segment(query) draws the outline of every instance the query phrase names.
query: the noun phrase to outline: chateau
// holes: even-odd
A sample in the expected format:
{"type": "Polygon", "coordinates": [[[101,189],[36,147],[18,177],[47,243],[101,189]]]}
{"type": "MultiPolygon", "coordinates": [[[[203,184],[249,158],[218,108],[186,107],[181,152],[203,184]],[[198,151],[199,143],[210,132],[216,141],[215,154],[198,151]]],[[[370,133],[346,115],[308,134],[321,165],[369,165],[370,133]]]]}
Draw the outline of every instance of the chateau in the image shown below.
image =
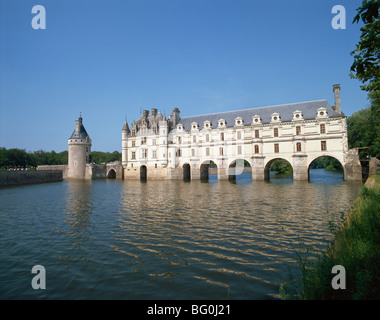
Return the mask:
{"type": "Polygon", "coordinates": [[[219,180],[234,178],[250,166],[253,180],[269,179],[270,166],[277,159],[285,159],[293,166],[293,180],[307,180],[310,164],[316,159],[322,156],[330,156],[339,160],[343,167],[346,180],[361,180],[360,162],[356,150],[348,150],[346,116],[341,112],[340,85],[333,85],[335,103],[333,107],[325,100],[320,100],[201,115],[181,118],[179,109],[175,108],[167,118],[155,109],[144,110],[138,120],[132,122],[130,126],[125,121],[122,131],[122,158],[123,178],[144,180],[157,179],[180,179],[191,180],[196,179],[207,180],[210,167],[217,175],[219,180]]]}
{"type": "Polygon", "coordinates": [[[251,172],[253,180],[268,180],[271,166],[276,159],[286,159],[293,168],[293,180],[308,180],[310,164],[319,157],[328,156],[335,158],[342,164],[345,180],[362,180],[362,169],[357,149],[348,149],[346,117],[342,112],[340,98],[340,84],[333,85],[335,106],[330,106],[326,100],[319,100],[193,116],[181,118],[179,108],[174,108],[171,114],[167,117],[154,108],[150,111],[144,110],[137,121],[133,121],[130,126],[125,122],[122,128],[122,162],[117,162],[102,164],[89,163],[92,142],[84,127],[82,117],[75,121],[75,128],[68,141],[68,165],[40,166],[36,170],[60,170],[64,179],[97,179],[112,178],[130,180],[178,179],[191,180],[208,180],[210,173],[217,174],[218,180],[233,179],[243,172],[251,172]]]}

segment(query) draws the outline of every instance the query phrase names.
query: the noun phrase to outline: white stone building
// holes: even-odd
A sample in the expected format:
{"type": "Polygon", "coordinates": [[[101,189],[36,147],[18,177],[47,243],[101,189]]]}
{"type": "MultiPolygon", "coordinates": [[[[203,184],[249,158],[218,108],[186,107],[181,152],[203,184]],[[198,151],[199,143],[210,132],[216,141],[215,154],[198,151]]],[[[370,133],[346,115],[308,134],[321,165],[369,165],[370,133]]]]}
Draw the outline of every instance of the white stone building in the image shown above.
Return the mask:
{"type": "Polygon", "coordinates": [[[122,164],[124,172],[124,179],[207,179],[210,166],[217,174],[219,179],[228,179],[246,170],[243,163],[250,165],[253,180],[269,179],[269,168],[275,159],[285,159],[293,166],[293,180],[307,180],[310,164],[316,159],[322,156],[330,156],[339,160],[343,167],[346,180],[361,180],[360,162],[355,153],[350,154],[348,149],[346,117],[341,111],[340,96],[340,85],[334,85],[335,106],[330,106],[326,100],[320,100],[202,115],[181,118],[179,108],[174,108],[172,114],[167,118],[155,109],[144,111],[138,120],[129,125],[125,121],[122,131],[122,164]]]}

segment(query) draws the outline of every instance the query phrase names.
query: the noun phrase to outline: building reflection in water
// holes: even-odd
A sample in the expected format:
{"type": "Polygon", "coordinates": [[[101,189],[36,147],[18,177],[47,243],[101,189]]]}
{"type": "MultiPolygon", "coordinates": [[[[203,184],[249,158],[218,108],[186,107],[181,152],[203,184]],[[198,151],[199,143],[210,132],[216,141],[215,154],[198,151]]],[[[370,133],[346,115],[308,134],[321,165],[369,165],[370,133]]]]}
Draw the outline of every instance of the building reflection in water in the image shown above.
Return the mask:
{"type": "Polygon", "coordinates": [[[198,180],[187,183],[180,181],[150,181],[143,183],[136,181],[124,181],[120,202],[119,230],[114,233],[120,243],[114,249],[124,254],[128,260],[136,265],[136,271],[154,277],[179,277],[186,283],[203,281],[228,288],[232,285],[236,288],[237,282],[231,283],[229,275],[234,274],[244,281],[251,281],[251,287],[259,285],[271,286],[280,279],[273,278],[273,273],[280,275],[284,264],[294,259],[294,248],[299,238],[304,239],[305,246],[323,247],[331,236],[329,229],[329,221],[336,221],[340,212],[345,211],[350,205],[350,201],[357,192],[359,185],[346,183],[339,179],[335,183],[317,184],[306,181],[278,180],[273,179],[270,183],[263,181],[257,181],[246,183],[231,183],[227,181],[219,181],[215,183],[202,183],[198,180]]]}
{"type": "Polygon", "coordinates": [[[92,186],[92,181],[70,180],[67,182],[66,205],[66,214],[64,220],[67,226],[64,231],[66,235],[70,240],[70,245],[73,247],[80,247],[84,242],[90,238],[88,230],[91,220],[91,216],[93,211],[92,186]]]}

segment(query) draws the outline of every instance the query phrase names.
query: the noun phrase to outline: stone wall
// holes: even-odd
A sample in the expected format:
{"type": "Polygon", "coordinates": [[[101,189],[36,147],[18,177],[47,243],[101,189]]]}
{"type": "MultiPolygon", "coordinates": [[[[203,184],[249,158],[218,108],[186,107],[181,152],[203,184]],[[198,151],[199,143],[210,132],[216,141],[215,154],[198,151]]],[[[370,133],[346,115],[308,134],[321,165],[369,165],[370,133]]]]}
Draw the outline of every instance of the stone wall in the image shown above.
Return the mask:
{"type": "Polygon", "coordinates": [[[369,176],[375,175],[376,174],[379,172],[380,172],[380,160],[375,157],[372,157],[369,163],[369,176]]]}
{"type": "Polygon", "coordinates": [[[85,179],[102,179],[106,178],[106,165],[104,164],[86,164],[85,177],[85,179]]]}
{"type": "Polygon", "coordinates": [[[42,183],[49,182],[62,181],[63,179],[62,170],[39,170],[35,171],[0,171],[0,186],[7,186],[29,184],[42,183]]]}
{"type": "Polygon", "coordinates": [[[358,153],[358,149],[351,149],[347,152],[345,164],[344,170],[345,168],[345,180],[348,181],[358,181],[362,180],[362,168],[359,157],[358,153]]]}
{"type": "Polygon", "coordinates": [[[40,165],[42,166],[38,166],[37,169],[39,171],[62,171],[62,177],[63,179],[67,179],[68,169],[68,165],[40,165]]]}

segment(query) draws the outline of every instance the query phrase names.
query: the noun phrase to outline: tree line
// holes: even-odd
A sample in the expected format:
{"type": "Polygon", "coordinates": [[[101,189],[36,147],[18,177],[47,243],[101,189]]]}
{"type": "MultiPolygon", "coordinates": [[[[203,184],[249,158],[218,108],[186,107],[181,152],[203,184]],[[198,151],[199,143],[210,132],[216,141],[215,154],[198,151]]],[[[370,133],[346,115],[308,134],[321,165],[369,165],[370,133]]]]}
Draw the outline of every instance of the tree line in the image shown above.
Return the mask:
{"type": "MultiPolygon", "coordinates": [[[[28,152],[24,149],[19,149],[15,148],[7,149],[3,147],[0,147],[0,168],[1,170],[25,168],[32,169],[40,165],[64,165],[68,164],[68,151],[63,151],[58,153],[54,151],[46,151],[40,150],[32,152],[28,152]]],[[[121,153],[117,151],[111,152],[113,153],[107,152],[93,151],[90,155],[90,162],[99,163],[103,163],[117,161],[121,161],[121,153]]]]}
{"type": "Polygon", "coordinates": [[[368,147],[360,151],[360,156],[373,156],[380,157],[380,36],[380,13],[379,15],[380,4],[380,0],[364,0],[361,7],[359,7],[353,23],[357,23],[362,21],[364,25],[361,29],[361,33],[360,40],[351,54],[355,58],[351,68],[351,78],[357,79],[362,82],[361,89],[367,92],[368,99],[370,103],[370,106],[355,113],[347,119],[349,148],[360,147],[368,147]]]}

